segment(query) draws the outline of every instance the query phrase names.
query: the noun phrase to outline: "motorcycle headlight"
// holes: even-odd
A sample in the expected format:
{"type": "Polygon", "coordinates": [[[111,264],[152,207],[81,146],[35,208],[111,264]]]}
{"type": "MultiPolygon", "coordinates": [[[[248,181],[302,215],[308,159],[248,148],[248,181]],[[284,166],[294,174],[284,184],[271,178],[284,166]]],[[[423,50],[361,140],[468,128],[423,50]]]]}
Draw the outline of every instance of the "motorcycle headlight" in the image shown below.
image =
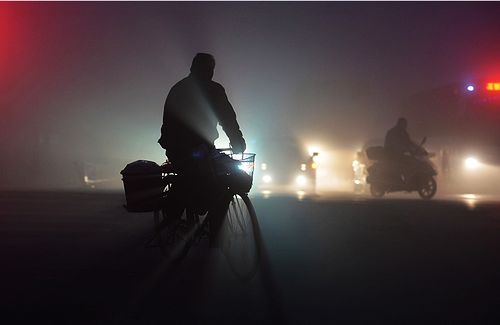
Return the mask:
{"type": "Polygon", "coordinates": [[[478,159],[474,157],[467,157],[464,161],[464,165],[466,169],[470,170],[474,170],[480,167],[480,163],[478,159]]]}

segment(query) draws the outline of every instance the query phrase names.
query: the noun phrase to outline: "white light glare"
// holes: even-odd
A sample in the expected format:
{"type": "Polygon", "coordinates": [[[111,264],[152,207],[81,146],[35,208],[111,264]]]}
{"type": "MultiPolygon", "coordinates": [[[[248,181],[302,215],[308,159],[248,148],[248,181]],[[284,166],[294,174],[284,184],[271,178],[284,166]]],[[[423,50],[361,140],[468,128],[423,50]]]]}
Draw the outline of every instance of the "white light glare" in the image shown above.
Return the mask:
{"type": "Polygon", "coordinates": [[[355,171],[359,169],[360,165],[360,164],[358,160],[354,160],[352,163],[353,170],[355,171]]]}
{"type": "Polygon", "coordinates": [[[303,175],[298,175],[296,179],[297,184],[300,185],[305,185],[307,181],[307,178],[303,175]]]}
{"type": "Polygon", "coordinates": [[[306,192],[301,190],[300,190],[295,193],[297,193],[297,197],[299,201],[301,201],[305,198],[306,192]]]}
{"type": "Polygon", "coordinates": [[[320,151],[319,147],[317,146],[309,146],[308,149],[309,156],[313,156],[314,153],[319,153],[320,151]]]}
{"type": "Polygon", "coordinates": [[[477,199],[477,196],[474,194],[463,194],[462,196],[464,199],[473,200],[477,199]]]}
{"type": "Polygon", "coordinates": [[[264,175],[262,179],[264,183],[271,183],[272,181],[272,177],[269,175],[264,175]]]}
{"type": "Polygon", "coordinates": [[[476,89],[475,88],[473,85],[469,85],[466,87],[467,91],[472,92],[476,89]]]}
{"type": "Polygon", "coordinates": [[[241,163],[238,167],[239,169],[243,171],[249,175],[251,175],[253,170],[253,165],[248,163],[241,163]]]}
{"type": "Polygon", "coordinates": [[[466,168],[470,170],[477,169],[480,165],[480,163],[476,158],[472,157],[468,157],[464,162],[466,168]]]}

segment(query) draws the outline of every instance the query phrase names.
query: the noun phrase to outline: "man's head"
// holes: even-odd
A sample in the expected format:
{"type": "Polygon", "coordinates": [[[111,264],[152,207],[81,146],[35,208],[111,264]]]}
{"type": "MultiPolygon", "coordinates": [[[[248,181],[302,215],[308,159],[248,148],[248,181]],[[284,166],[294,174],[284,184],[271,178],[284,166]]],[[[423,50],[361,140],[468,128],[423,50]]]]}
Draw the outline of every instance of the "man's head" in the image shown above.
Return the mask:
{"type": "Polygon", "coordinates": [[[396,125],[399,128],[405,130],[407,129],[407,122],[406,118],[399,118],[396,125]]]}
{"type": "Polygon", "coordinates": [[[191,69],[190,67],[191,74],[200,79],[205,80],[211,80],[213,76],[214,72],[215,65],[215,61],[214,57],[210,54],[206,53],[197,53],[192,62],[191,69]]]}

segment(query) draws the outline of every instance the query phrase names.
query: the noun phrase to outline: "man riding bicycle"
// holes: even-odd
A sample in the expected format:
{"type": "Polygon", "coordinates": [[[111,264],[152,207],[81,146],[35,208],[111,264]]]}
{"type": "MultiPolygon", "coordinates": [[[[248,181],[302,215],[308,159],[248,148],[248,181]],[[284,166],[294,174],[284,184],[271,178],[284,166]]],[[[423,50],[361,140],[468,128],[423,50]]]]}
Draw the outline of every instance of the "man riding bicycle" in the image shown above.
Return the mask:
{"type": "MultiPolygon", "coordinates": [[[[168,209],[168,223],[177,222],[188,203],[189,198],[195,198],[201,206],[211,206],[211,230],[219,228],[221,219],[228,202],[225,198],[219,198],[214,190],[217,185],[211,165],[211,158],[215,149],[214,142],[219,136],[216,128],[219,123],[229,138],[234,153],[243,153],[247,147],[239,127],[234,110],[227,97],[223,86],[216,82],[212,81],[216,61],[212,55],[205,53],[198,53],[193,59],[189,75],[174,85],[169,92],[164,106],[163,121],[161,129],[161,138],[157,141],[166,151],[167,157],[182,180],[169,196],[168,209]]],[[[216,231],[210,231],[215,235],[216,231]]]]}

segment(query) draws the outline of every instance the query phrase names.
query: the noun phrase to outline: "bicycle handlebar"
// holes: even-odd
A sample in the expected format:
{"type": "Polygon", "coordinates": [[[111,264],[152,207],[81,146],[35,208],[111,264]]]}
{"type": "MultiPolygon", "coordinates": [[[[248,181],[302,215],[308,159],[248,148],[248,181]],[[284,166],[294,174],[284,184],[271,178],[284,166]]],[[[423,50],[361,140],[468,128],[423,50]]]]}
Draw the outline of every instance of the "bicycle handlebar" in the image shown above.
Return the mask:
{"type": "Polygon", "coordinates": [[[242,155],[242,156],[246,154],[247,155],[251,153],[245,152],[247,153],[243,152],[235,153],[233,148],[216,148],[217,151],[222,152],[229,151],[231,155],[242,155]]]}

